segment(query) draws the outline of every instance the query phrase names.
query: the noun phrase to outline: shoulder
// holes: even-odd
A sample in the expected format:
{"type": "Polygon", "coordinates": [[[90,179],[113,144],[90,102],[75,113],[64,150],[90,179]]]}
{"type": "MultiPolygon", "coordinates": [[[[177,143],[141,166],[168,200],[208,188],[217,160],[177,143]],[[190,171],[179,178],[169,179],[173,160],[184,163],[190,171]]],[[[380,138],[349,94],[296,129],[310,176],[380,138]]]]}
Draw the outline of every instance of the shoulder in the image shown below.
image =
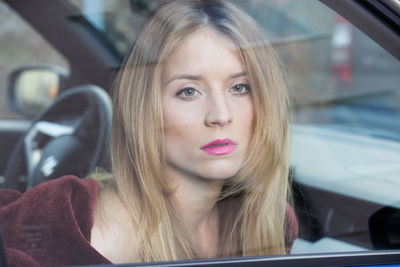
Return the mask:
{"type": "Polygon", "coordinates": [[[36,222],[38,220],[43,223],[48,222],[54,222],[61,214],[70,218],[78,222],[79,226],[81,226],[84,233],[88,231],[92,220],[88,214],[94,210],[98,191],[98,184],[95,180],[88,178],[84,179],[80,179],[74,176],[66,176],[37,185],[23,194],[13,190],[2,190],[0,200],[0,210],[3,214],[6,221],[12,222],[12,218],[18,221],[30,222],[30,218],[36,222]],[[82,225],[81,220],[87,221],[88,226],[82,225]]]}
{"type": "Polygon", "coordinates": [[[96,180],[90,178],[86,178],[82,179],[72,175],[64,176],[63,177],[52,180],[42,183],[31,189],[24,194],[37,193],[44,193],[55,196],[60,194],[65,195],[70,195],[73,197],[81,196],[92,197],[96,197],[97,195],[99,186],[96,180]],[[79,194],[84,193],[86,194],[79,194]]]}
{"type": "Polygon", "coordinates": [[[114,187],[109,186],[101,189],[99,192],[99,196],[94,214],[94,225],[91,234],[91,245],[98,251],[112,262],[115,263],[123,263],[140,261],[139,249],[140,245],[137,238],[137,227],[133,227],[133,221],[126,207],[114,187]]]}
{"type": "Polygon", "coordinates": [[[99,185],[92,179],[80,179],[74,176],[66,176],[37,185],[23,194],[10,190],[1,191],[0,204],[0,227],[3,233],[6,247],[20,250],[39,262],[40,264],[55,265],[59,264],[72,265],[74,260],[83,262],[87,259],[96,262],[107,262],[90,248],[90,235],[93,224],[93,212],[95,208],[99,185]],[[79,259],[71,255],[76,255],[76,246],[88,252],[87,257],[79,259]]]}
{"type": "Polygon", "coordinates": [[[17,212],[23,210],[25,211],[19,215],[27,215],[45,210],[48,212],[52,210],[58,210],[61,208],[69,207],[74,210],[88,208],[94,209],[99,186],[95,180],[89,178],[81,179],[74,176],[65,176],[38,185],[24,193],[13,190],[1,190],[0,199],[0,209],[4,212],[14,210],[17,212]],[[16,211],[15,207],[21,208],[16,211]]]}
{"type": "Polygon", "coordinates": [[[16,201],[28,200],[32,201],[37,199],[43,201],[48,197],[62,198],[67,195],[73,197],[80,197],[91,198],[97,196],[98,188],[98,183],[93,179],[89,178],[81,179],[75,176],[69,175],[42,183],[38,185],[24,193],[21,193],[15,190],[11,190],[5,189],[1,190],[0,199],[0,207],[1,207],[16,201]],[[79,194],[84,193],[86,194],[79,194]]]}

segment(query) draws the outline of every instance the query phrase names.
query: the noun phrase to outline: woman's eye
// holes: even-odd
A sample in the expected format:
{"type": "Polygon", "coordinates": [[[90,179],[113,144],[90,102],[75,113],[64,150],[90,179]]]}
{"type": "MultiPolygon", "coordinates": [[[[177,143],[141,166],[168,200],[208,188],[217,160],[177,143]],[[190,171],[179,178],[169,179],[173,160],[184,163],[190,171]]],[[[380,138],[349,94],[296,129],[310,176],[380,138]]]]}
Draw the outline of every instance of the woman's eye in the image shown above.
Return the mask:
{"type": "Polygon", "coordinates": [[[249,85],[242,83],[241,84],[237,84],[232,87],[231,89],[234,94],[243,95],[250,93],[250,89],[251,90],[249,85]]]}
{"type": "Polygon", "coordinates": [[[181,97],[184,98],[191,98],[197,94],[198,93],[196,89],[189,87],[187,88],[186,88],[179,90],[176,94],[176,95],[181,97]]]}

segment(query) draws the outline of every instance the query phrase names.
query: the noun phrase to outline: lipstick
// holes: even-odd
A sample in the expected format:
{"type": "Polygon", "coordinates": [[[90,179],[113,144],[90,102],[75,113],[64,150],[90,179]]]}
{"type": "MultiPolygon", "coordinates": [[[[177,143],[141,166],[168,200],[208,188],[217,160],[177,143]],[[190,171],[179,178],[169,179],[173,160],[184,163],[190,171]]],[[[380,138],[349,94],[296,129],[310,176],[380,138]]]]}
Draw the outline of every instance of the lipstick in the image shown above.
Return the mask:
{"type": "Polygon", "coordinates": [[[237,144],[231,140],[227,138],[223,139],[217,139],[209,143],[201,148],[201,150],[211,155],[223,155],[231,153],[236,149],[237,144]]]}

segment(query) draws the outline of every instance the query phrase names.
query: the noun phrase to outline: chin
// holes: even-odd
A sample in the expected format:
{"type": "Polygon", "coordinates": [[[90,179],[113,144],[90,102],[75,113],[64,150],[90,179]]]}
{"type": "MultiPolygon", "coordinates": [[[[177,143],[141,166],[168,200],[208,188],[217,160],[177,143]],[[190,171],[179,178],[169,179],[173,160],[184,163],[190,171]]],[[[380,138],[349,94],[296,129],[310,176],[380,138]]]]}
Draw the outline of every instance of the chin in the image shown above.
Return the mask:
{"type": "Polygon", "coordinates": [[[221,175],[221,173],[215,173],[215,175],[212,174],[212,175],[205,176],[204,178],[208,180],[225,180],[230,179],[235,176],[237,172],[233,174],[225,174],[221,175]]]}
{"type": "Polygon", "coordinates": [[[214,166],[207,166],[203,168],[200,172],[201,174],[200,176],[206,179],[214,179],[221,180],[228,179],[233,177],[239,172],[240,168],[241,165],[237,164],[211,164],[214,166]]]}

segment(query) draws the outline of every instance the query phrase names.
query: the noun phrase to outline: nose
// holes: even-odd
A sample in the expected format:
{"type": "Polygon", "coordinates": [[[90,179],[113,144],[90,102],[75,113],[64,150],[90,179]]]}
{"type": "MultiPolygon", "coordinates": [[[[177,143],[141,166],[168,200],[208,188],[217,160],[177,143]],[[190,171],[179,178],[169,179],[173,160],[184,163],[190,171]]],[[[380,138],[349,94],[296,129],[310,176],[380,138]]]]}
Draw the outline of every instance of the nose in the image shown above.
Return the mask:
{"type": "Polygon", "coordinates": [[[227,96],[225,96],[221,93],[222,94],[214,95],[210,96],[207,105],[207,111],[205,119],[205,124],[210,127],[218,126],[223,127],[228,125],[232,123],[233,119],[231,108],[228,102],[227,96]]]}

